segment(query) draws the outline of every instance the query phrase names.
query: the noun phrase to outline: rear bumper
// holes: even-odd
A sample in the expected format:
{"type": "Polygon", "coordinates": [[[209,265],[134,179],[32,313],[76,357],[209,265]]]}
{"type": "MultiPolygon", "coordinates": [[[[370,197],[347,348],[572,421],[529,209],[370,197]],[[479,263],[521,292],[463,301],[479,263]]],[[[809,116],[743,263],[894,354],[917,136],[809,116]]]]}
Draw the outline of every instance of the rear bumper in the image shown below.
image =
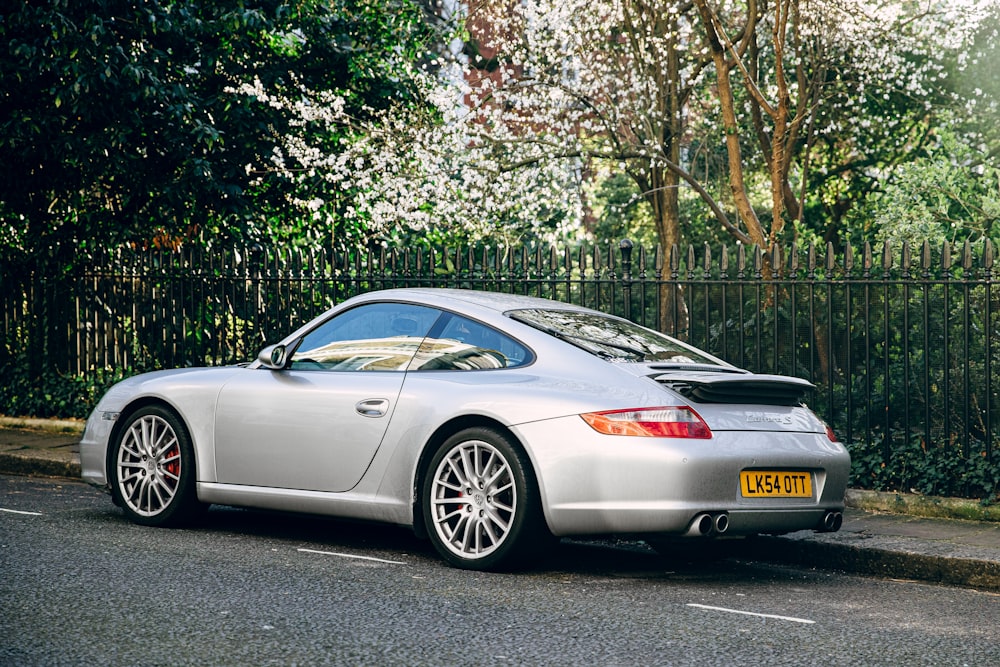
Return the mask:
{"type": "Polygon", "coordinates": [[[721,431],[708,440],[607,436],[596,433],[576,416],[519,426],[516,431],[529,452],[538,475],[543,507],[550,530],[559,536],[618,533],[659,533],[678,536],[688,532],[694,519],[703,513],[728,513],[728,534],[782,533],[820,527],[827,511],[843,511],[851,457],[842,445],[830,442],[825,434],[753,431],[721,431]],[[810,473],[813,493],[811,498],[743,498],[738,484],[741,470],[768,469],[804,471],[810,473]]]}

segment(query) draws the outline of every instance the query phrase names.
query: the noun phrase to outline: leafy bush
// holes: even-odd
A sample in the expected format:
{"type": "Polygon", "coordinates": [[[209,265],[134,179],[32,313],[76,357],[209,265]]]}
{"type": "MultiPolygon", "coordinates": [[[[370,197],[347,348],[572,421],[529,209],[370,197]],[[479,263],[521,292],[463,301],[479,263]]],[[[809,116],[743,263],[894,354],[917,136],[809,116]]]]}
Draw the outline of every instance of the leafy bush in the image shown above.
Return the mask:
{"type": "Polygon", "coordinates": [[[929,445],[921,434],[912,434],[908,437],[896,432],[890,455],[885,461],[883,442],[873,441],[868,444],[861,442],[849,444],[852,460],[851,487],[881,491],[894,491],[927,495],[978,498],[985,504],[1000,501],[1000,463],[989,463],[985,443],[975,441],[973,455],[966,458],[959,443],[951,442],[940,445],[929,445]]]}
{"type": "Polygon", "coordinates": [[[0,414],[41,418],[86,418],[106,390],[115,383],[140,371],[139,369],[103,369],[84,375],[75,375],[46,371],[37,376],[31,374],[26,360],[22,358],[0,367],[0,414]]]}

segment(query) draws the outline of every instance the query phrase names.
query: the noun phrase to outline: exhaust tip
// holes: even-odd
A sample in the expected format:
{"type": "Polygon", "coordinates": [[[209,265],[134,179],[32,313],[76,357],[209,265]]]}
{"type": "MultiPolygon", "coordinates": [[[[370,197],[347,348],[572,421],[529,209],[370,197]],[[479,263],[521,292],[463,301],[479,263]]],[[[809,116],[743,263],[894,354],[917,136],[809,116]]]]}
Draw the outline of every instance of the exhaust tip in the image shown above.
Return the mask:
{"type": "Polygon", "coordinates": [[[706,536],[713,530],[713,518],[708,514],[699,514],[693,518],[690,524],[686,535],[691,536],[706,536]]]}
{"type": "Polygon", "coordinates": [[[824,514],[819,530],[822,532],[838,532],[842,526],[843,520],[843,516],[841,512],[837,511],[829,511],[824,514]]]}
{"type": "Polygon", "coordinates": [[[715,533],[720,535],[725,533],[729,526],[729,522],[728,515],[725,513],[716,514],[713,520],[713,529],[715,533]]]}

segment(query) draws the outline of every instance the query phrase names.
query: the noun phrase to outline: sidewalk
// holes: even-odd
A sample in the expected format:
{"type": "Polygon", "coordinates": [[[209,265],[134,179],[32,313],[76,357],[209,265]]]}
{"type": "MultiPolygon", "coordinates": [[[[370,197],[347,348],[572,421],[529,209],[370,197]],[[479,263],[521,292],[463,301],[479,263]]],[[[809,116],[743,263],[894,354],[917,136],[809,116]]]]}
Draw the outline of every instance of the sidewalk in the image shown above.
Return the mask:
{"type": "MultiPolygon", "coordinates": [[[[996,507],[982,508],[976,502],[850,490],[842,529],[836,533],[818,533],[803,531],[784,536],[760,536],[739,547],[748,557],[809,567],[827,568],[881,577],[943,583],[1000,592],[1000,512],[996,507]]],[[[13,474],[80,478],[78,442],[84,425],[79,421],[24,420],[0,417],[0,474],[13,474]]]]}

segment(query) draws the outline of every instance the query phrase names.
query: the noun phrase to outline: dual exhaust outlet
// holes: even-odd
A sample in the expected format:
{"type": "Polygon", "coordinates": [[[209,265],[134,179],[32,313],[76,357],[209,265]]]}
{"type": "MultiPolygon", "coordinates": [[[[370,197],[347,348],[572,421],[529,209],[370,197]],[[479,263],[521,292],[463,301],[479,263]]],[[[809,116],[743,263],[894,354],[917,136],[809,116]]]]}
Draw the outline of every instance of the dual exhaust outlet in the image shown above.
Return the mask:
{"type": "MultiPolygon", "coordinates": [[[[724,535],[729,527],[729,518],[727,512],[703,513],[696,515],[692,521],[686,534],[688,536],[700,536],[711,537],[724,535]]],[[[816,529],[820,532],[838,532],[842,526],[843,520],[843,512],[830,510],[824,513],[820,523],[816,529]]]]}
{"type": "Polygon", "coordinates": [[[699,514],[695,516],[690,525],[687,536],[718,536],[723,534],[728,530],[729,524],[728,514],[724,512],[712,514],[706,513],[699,514]]]}

